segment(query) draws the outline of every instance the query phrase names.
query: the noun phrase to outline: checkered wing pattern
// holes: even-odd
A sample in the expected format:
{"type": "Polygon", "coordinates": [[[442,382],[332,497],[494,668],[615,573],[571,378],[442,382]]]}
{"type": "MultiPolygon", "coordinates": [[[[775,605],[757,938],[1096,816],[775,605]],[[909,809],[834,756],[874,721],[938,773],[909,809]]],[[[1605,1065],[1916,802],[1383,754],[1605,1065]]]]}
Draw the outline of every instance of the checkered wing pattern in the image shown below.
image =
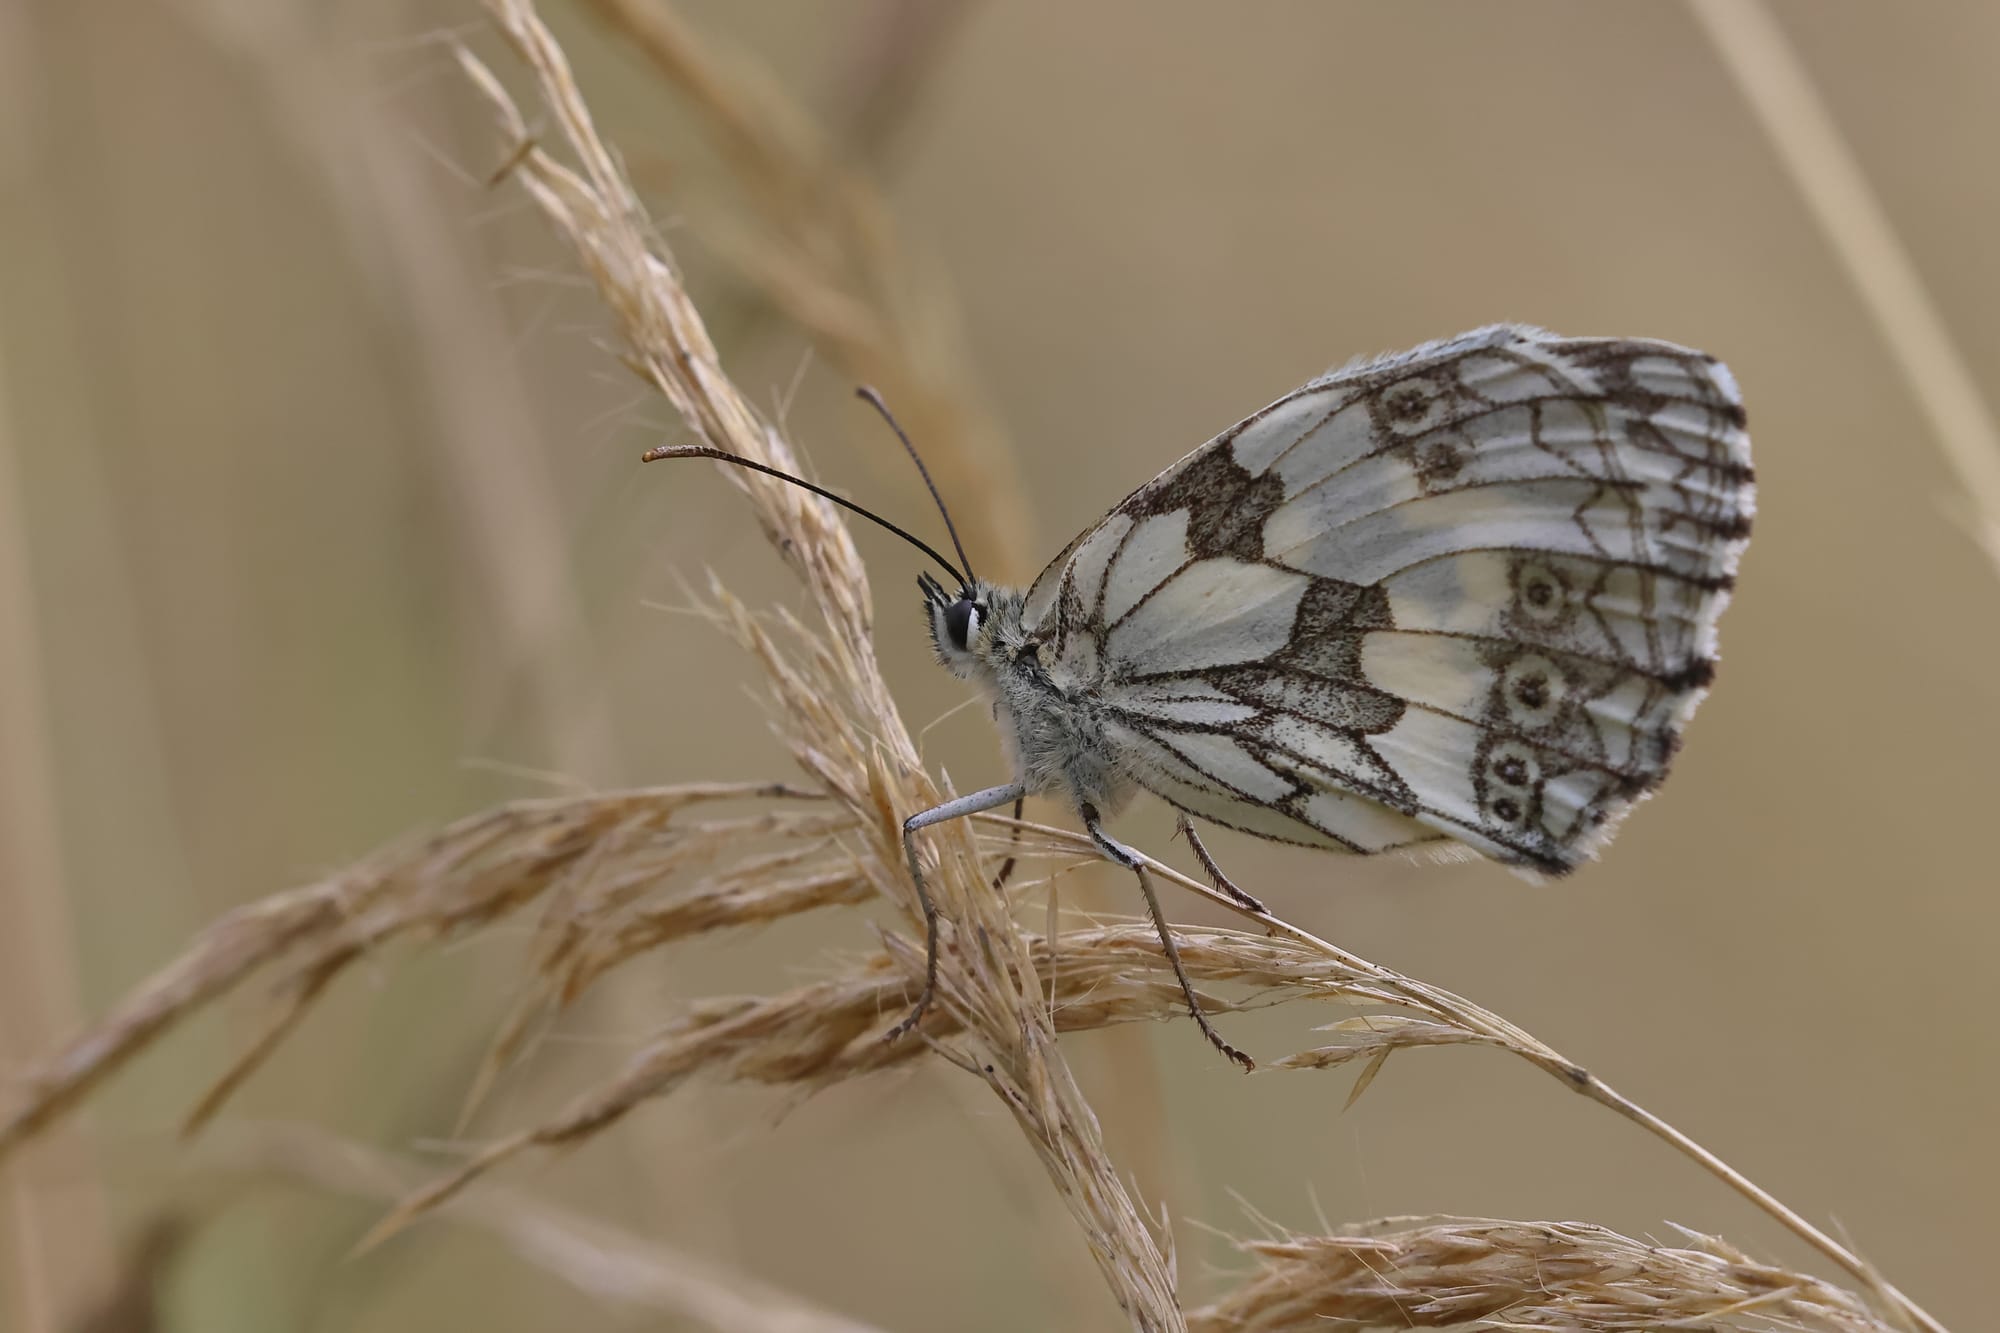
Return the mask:
{"type": "Polygon", "coordinates": [[[1715,629],[1748,536],[1755,498],[1744,414],[1733,378],[1713,357],[1658,341],[1566,339],[1522,326],[1496,326],[1317,378],[1204,445],[1127,499],[1050,564],[1026,595],[1026,628],[1052,650],[1052,676],[1071,698],[1089,700],[1123,771],[1191,815],[1273,839],[1370,853],[1448,837],[1513,866],[1560,875],[1591,854],[1631,805],[1658,787],[1715,669],[1715,629]]]}

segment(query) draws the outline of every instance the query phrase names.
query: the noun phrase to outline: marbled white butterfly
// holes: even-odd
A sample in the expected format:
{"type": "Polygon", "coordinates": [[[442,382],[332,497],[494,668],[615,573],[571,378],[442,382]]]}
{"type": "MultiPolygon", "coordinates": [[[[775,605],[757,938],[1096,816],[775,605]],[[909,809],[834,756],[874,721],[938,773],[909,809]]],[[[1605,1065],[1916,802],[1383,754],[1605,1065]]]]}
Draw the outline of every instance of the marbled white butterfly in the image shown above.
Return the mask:
{"type": "MultiPolygon", "coordinates": [[[[1105,832],[1101,821],[1140,788],[1171,802],[1196,853],[1217,885],[1262,911],[1220,873],[1189,822],[1192,817],[1278,841],[1367,854],[1451,838],[1511,867],[1560,876],[1593,854],[1632,805],[1658,787],[1715,670],[1715,629],[1748,536],[1755,494],[1743,408],[1732,376],[1714,357],[1659,341],[1562,338],[1525,326],[1495,326],[1323,375],[1217,436],[1125,499],[1060,553],[1025,592],[974,577],[953,531],[961,569],[876,515],[951,571],[957,588],[919,578],[940,663],[986,691],[1014,764],[1013,780],[912,815],[902,826],[908,864],[927,912],[927,985],[891,1039],[919,1022],[936,989],[937,921],[916,848],[921,829],[1045,793],[1068,801],[1104,855],[1135,872],[1193,1015],[1219,1050],[1251,1065],[1208,1026],[1160,911],[1141,856],[1105,832]]],[[[705,450],[663,449],[654,456],[714,455],[705,450]]]]}

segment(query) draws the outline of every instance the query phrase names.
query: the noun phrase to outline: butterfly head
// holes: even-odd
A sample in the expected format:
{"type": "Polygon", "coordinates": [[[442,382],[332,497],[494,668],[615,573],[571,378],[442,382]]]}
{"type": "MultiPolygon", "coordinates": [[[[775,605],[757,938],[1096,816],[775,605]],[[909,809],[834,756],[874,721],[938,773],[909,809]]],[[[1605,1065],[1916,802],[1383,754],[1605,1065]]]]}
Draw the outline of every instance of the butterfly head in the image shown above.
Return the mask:
{"type": "Polygon", "coordinates": [[[939,662],[960,678],[969,678],[976,674],[985,658],[984,649],[991,637],[991,590],[981,581],[975,579],[952,592],[927,572],[919,577],[918,584],[925,598],[927,618],[939,662]]]}

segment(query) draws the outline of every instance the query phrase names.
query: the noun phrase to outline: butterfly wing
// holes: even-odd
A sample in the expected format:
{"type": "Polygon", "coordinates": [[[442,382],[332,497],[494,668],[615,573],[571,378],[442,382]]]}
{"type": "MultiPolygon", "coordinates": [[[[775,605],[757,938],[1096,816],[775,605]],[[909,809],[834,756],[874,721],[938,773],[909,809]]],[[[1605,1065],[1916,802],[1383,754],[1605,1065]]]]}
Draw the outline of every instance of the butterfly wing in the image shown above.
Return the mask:
{"type": "Polygon", "coordinates": [[[1220,435],[1129,497],[1045,570],[1027,594],[1024,623],[1054,649],[1052,674],[1076,697],[1090,698],[1121,767],[1140,784],[1191,814],[1270,838],[1370,853],[1450,836],[1508,864],[1561,874],[1591,854],[1630,806],[1657,787],[1714,672],[1715,630],[1747,538],[1755,497],[1743,411],[1732,376],[1713,357],[1662,342],[1571,338],[1499,325],[1322,376],[1220,435]]]}

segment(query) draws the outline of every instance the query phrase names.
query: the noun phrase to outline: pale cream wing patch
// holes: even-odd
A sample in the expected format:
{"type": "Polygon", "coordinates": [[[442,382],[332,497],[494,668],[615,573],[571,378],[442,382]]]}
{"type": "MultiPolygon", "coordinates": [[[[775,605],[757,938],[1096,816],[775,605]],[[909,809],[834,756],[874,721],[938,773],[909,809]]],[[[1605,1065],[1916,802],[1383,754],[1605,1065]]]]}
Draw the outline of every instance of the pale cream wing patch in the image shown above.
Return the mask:
{"type": "Polygon", "coordinates": [[[1568,340],[1522,327],[1495,327],[1323,376],[1214,439],[1128,498],[1046,570],[1028,593],[1025,624],[1054,650],[1060,683],[1099,706],[1107,740],[1132,778],[1190,813],[1270,838],[1374,852],[1449,835],[1507,863],[1560,874],[1591,853],[1629,806],[1658,786],[1714,670],[1714,631],[1747,536],[1755,498],[1743,412],[1732,377],[1714,358],[1669,344],[1632,340],[1568,340]]]}

